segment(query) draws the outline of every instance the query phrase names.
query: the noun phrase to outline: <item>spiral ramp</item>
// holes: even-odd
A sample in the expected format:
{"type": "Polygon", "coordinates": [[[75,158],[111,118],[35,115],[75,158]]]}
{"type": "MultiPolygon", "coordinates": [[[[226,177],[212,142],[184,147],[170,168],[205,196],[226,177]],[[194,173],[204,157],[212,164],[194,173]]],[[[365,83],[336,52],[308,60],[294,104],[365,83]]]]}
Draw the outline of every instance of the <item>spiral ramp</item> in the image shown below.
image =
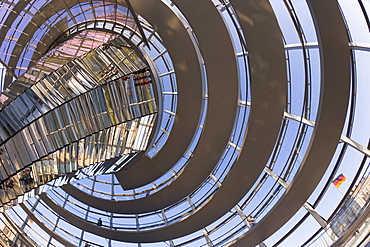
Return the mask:
{"type": "Polygon", "coordinates": [[[369,4],[365,1],[271,0],[200,0],[44,1],[1,1],[0,54],[2,92],[0,96],[0,132],[1,190],[0,243],[6,246],[367,246],[370,240],[369,128],[370,116],[368,109],[370,42],[369,4]]]}

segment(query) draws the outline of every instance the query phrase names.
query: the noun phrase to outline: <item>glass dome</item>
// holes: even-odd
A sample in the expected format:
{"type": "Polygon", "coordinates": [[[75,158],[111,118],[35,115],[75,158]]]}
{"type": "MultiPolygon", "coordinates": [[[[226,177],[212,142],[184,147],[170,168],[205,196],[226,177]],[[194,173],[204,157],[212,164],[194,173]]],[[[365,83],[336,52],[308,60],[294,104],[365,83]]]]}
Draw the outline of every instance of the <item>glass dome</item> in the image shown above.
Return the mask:
{"type": "Polygon", "coordinates": [[[370,115],[368,109],[370,46],[370,3],[366,0],[258,0],[195,0],[45,1],[15,1],[0,1],[0,209],[0,243],[4,246],[209,246],[367,246],[370,241],[370,196],[369,159],[370,115]]]}

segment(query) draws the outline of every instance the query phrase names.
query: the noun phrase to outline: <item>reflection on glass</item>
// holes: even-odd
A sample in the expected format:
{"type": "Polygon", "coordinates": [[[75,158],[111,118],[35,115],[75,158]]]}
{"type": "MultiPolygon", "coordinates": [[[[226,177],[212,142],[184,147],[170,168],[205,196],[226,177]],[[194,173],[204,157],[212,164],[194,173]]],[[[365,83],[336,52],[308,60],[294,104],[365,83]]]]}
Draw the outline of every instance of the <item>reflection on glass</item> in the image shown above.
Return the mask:
{"type": "Polygon", "coordinates": [[[68,63],[40,80],[17,97],[0,111],[0,136],[3,153],[1,160],[2,165],[0,172],[2,189],[0,193],[0,198],[3,205],[15,199],[19,196],[62,175],[67,174],[92,164],[130,153],[135,153],[144,150],[154,121],[154,116],[148,120],[141,120],[147,116],[152,116],[157,111],[154,96],[151,74],[146,65],[133,50],[125,42],[122,38],[118,38],[111,42],[96,48],[85,55],[68,63]],[[141,138],[136,138],[139,132],[141,138]]]}

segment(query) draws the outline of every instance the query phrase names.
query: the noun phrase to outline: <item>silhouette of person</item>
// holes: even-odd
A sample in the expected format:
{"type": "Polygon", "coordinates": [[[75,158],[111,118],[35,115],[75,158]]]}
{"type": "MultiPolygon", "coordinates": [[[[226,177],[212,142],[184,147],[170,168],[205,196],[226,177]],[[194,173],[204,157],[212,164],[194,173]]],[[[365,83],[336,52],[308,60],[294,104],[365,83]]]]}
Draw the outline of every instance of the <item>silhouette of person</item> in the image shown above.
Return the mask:
{"type": "Polygon", "coordinates": [[[102,226],[102,221],[100,217],[97,223],[97,226],[102,226]]]}

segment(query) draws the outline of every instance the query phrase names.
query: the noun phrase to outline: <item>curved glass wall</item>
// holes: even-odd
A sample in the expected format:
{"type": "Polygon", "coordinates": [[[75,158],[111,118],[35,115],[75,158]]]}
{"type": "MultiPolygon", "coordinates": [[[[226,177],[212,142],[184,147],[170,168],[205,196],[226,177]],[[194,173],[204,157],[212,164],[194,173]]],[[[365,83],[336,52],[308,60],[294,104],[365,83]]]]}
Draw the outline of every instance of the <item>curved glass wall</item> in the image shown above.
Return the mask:
{"type": "Polygon", "coordinates": [[[143,129],[142,125],[152,126],[154,118],[150,116],[149,120],[140,118],[156,112],[156,107],[149,69],[135,52],[123,39],[117,38],[92,50],[80,57],[69,62],[41,79],[9,103],[5,102],[0,113],[2,121],[1,135],[2,143],[2,156],[1,185],[3,190],[1,197],[2,204],[6,204],[25,192],[44,184],[59,176],[73,172],[80,168],[102,161],[145,150],[150,131],[143,129]],[[21,119],[16,123],[12,124],[10,119],[21,119]]]}
{"type": "MultiPolygon", "coordinates": [[[[169,1],[80,1],[75,0],[62,6],[52,1],[44,3],[38,1],[3,3],[2,29],[7,30],[1,40],[2,85],[12,85],[2,93],[1,137],[5,147],[1,154],[2,202],[20,205],[7,208],[1,216],[0,240],[5,245],[27,246],[244,246],[245,241],[261,246],[364,246],[369,243],[369,139],[368,88],[369,36],[369,4],[365,1],[329,1],[321,6],[328,13],[336,13],[337,23],[326,26],[320,19],[317,0],[281,1],[264,1],[248,16],[241,7],[252,1],[214,0],[206,3],[188,2],[191,9],[177,0],[169,1]],[[196,170],[192,164],[199,150],[206,150],[203,145],[205,137],[209,121],[209,102],[215,95],[211,90],[213,69],[207,61],[209,52],[199,31],[200,23],[213,24],[206,15],[196,12],[206,9],[210,12],[216,10],[228,32],[237,66],[238,81],[224,81],[225,87],[236,82],[239,96],[235,103],[236,115],[232,129],[221,130],[231,134],[222,153],[201,183],[193,185],[191,179],[181,186],[192,188],[185,194],[175,184],[190,172],[196,178],[196,170]],[[185,83],[179,76],[183,71],[192,72],[173,52],[174,44],[170,43],[171,34],[182,28],[186,30],[198,59],[201,76],[202,107],[196,130],[182,156],[158,177],[153,177],[152,182],[126,190],[114,173],[135,167],[141,153],[155,162],[179,121],[181,92],[177,83],[185,83]],[[271,58],[275,64],[283,64],[285,81],[271,81],[269,86],[279,83],[284,85],[285,96],[281,99],[277,89],[276,102],[283,99],[285,108],[280,117],[277,135],[267,133],[255,137],[254,123],[265,124],[254,110],[273,107],[267,104],[253,107],[266,99],[258,100],[258,85],[272,70],[261,73],[267,62],[251,37],[259,33],[250,29],[271,16],[275,19],[283,53],[282,59],[271,58]],[[326,151],[317,156],[317,166],[323,167],[323,174],[305,173],[311,155],[317,150],[329,150],[314,141],[331,134],[319,132],[323,125],[326,103],[332,99],[326,88],[328,67],[334,67],[337,73],[348,71],[349,79],[336,78],[347,83],[346,113],[329,161],[323,161],[326,151]],[[89,50],[87,42],[95,33],[109,40],[127,42],[127,47],[121,46],[126,59],[114,59],[114,66],[95,67],[105,63],[81,55],[80,49],[100,54],[109,53],[109,60],[120,52],[116,45],[106,45],[89,50]],[[327,64],[328,55],[324,35],[329,30],[345,33],[338,40],[348,52],[348,65],[327,64]],[[272,216],[295,190],[302,193],[302,205],[283,222],[272,216]],[[79,119],[76,112],[70,122],[60,122],[57,117],[66,115],[63,110],[70,112],[77,107],[75,101],[85,105],[80,113],[96,117],[95,125],[89,127],[81,121],[79,129],[73,130],[73,120],[79,119]],[[63,67],[53,68],[51,56],[80,38],[84,40],[68,57],[79,57],[63,67]],[[51,144],[61,144],[53,149],[45,147],[39,150],[32,131],[39,130],[38,121],[58,122],[57,128],[45,128],[51,144]],[[262,149],[244,161],[244,153],[259,141],[267,143],[270,138],[274,140],[273,146],[267,150],[268,160],[258,164],[252,162],[264,154],[262,149]],[[131,89],[137,89],[135,102],[130,101],[132,94],[127,95],[127,104],[135,108],[130,110],[131,118],[120,113],[115,100],[131,89]],[[240,164],[246,167],[255,165],[256,175],[245,174],[241,181],[230,181],[240,164]],[[33,150],[37,158],[26,160],[9,154],[9,149],[28,152],[33,150]],[[12,148],[5,145],[15,138],[34,139],[31,144],[12,148]],[[39,102],[29,93],[34,87],[47,103],[30,109],[30,102],[39,102]],[[49,75],[42,78],[36,72],[41,57],[52,69],[41,72],[49,75]],[[135,129],[137,143],[123,136],[123,129],[135,129]],[[316,181],[313,191],[297,185],[306,181],[308,188],[311,178],[316,181]],[[148,62],[139,65],[130,58],[134,54],[148,62]],[[72,178],[68,177],[73,165],[82,169],[72,178]],[[96,81],[95,86],[75,85],[83,77],[83,82],[96,81]],[[38,192],[31,189],[36,179],[38,184],[46,183],[38,192]],[[156,8],[163,10],[163,18],[154,18],[156,8]],[[17,189],[21,183],[24,195],[16,199],[17,189]],[[57,89],[49,80],[66,82],[57,89]],[[80,165],[78,159],[82,153],[89,161],[80,165]],[[244,197],[235,199],[236,191],[244,191],[244,197]],[[79,73],[83,60],[88,71],[79,73]],[[278,225],[272,233],[265,225],[278,225]],[[181,199],[172,201],[173,194],[181,194],[181,199]],[[22,89],[26,93],[19,96],[12,93],[22,89]],[[113,164],[101,162],[115,157],[113,164]],[[56,172],[64,176],[52,181],[56,172]],[[81,131],[88,133],[84,139],[78,135],[81,131]],[[27,39],[24,29],[33,32],[27,39]],[[71,157],[56,158],[67,152],[71,157]],[[170,18],[178,18],[180,22],[170,22],[170,18]],[[27,83],[16,85],[27,77],[27,83]],[[146,4],[152,8],[152,12],[146,9],[146,4]],[[32,78],[42,79],[30,83],[32,78]],[[157,116],[150,115],[158,110],[157,116]]],[[[339,125],[340,104],[329,106],[334,117],[330,124],[334,129],[339,125]]],[[[154,168],[148,167],[142,174],[151,172],[154,168]]],[[[212,52],[221,52],[224,47],[219,47],[212,52]]],[[[180,42],[175,49],[182,50],[180,42]]],[[[223,115],[218,120],[222,126],[223,115]]]]}

